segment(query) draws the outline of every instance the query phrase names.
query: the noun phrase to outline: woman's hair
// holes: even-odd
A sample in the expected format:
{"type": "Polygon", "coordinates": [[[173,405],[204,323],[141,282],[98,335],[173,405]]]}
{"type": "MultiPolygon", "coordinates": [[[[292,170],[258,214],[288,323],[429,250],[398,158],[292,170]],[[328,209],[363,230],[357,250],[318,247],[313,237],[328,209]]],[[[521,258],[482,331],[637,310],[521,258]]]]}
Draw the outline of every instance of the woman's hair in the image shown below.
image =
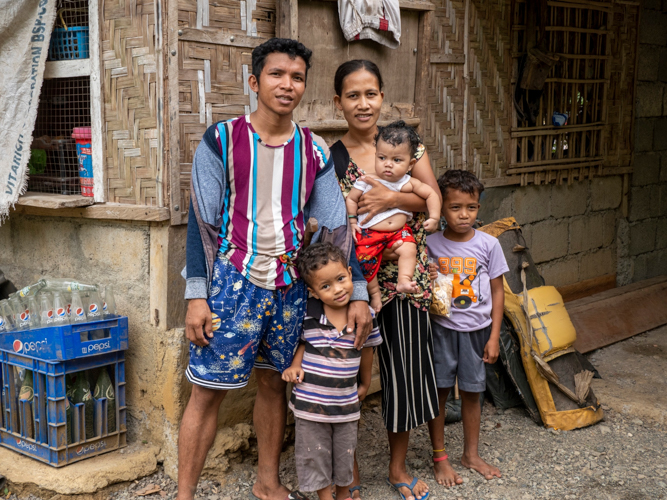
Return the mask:
{"type": "Polygon", "coordinates": [[[484,190],[484,186],[472,172],[457,169],[453,170],[446,170],[444,174],[437,181],[442,195],[443,201],[446,197],[448,189],[457,190],[470,195],[478,195],[478,200],[484,190]]]}
{"type": "Polygon", "coordinates": [[[355,59],[357,60],[351,60],[344,63],[339,66],[336,71],[334,81],[334,88],[337,96],[341,96],[343,89],[343,83],[345,78],[356,71],[363,69],[373,74],[377,78],[380,92],[383,87],[383,80],[379,69],[376,64],[368,60],[355,59]]]}
{"type": "Polygon", "coordinates": [[[310,65],[310,60],[312,55],[312,51],[299,42],[295,40],[283,38],[272,38],[258,46],[252,51],[252,73],[256,78],[259,84],[260,75],[263,69],[267,56],[272,53],[285,53],[292,59],[298,57],[302,58],[306,66],[306,78],[310,65]]]}
{"type": "Polygon", "coordinates": [[[395,147],[401,144],[407,143],[409,145],[410,155],[414,157],[421,142],[420,137],[412,126],[407,125],[402,119],[383,127],[378,126],[378,132],[374,139],[377,145],[378,140],[381,140],[395,147]]]}
{"type": "Polygon", "coordinates": [[[312,244],[303,251],[297,260],[297,268],[302,279],[310,286],[312,273],[331,262],[340,262],[347,270],[348,262],[342,250],[330,243],[326,242],[312,244]]]}

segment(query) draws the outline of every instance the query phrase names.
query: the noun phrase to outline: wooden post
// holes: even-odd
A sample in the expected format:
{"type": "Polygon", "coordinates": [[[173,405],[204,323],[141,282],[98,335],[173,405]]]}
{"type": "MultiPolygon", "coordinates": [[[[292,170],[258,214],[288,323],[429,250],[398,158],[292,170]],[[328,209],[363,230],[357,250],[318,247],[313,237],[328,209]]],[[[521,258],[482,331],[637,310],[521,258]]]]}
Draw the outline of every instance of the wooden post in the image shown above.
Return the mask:
{"type": "Polygon", "coordinates": [[[276,0],[276,14],[277,18],[276,23],[276,37],[298,39],[298,0],[276,0]]]}
{"type": "Polygon", "coordinates": [[[421,130],[423,136],[428,123],[427,108],[427,98],[429,79],[430,53],[431,27],[434,15],[433,11],[426,11],[421,14],[419,20],[419,31],[417,53],[417,68],[415,84],[415,115],[420,118],[421,130]]]}
{"type": "Polygon", "coordinates": [[[165,75],[165,106],[163,112],[163,119],[167,142],[165,146],[165,153],[168,159],[167,163],[169,170],[168,178],[169,184],[169,196],[171,216],[171,224],[177,224],[186,223],[188,207],[184,206],[184,202],[181,198],[180,173],[179,114],[179,97],[178,80],[179,76],[178,59],[179,42],[178,23],[178,0],[165,0],[167,9],[167,30],[165,58],[166,70],[165,75]]]}
{"type": "Polygon", "coordinates": [[[90,0],[89,7],[90,73],[91,123],[91,143],[94,184],[93,188],[94,202],[99,203],[107,202],[107,192],[106,171],[104,167],[105,151],[105,142],[103,138],[102,129],[105,123],[102,102],[102,88],[100,66],[100,51],[101,39],[99,26],[101,13],[98,0],[90,0]]]}
{"type": "Polygon", "coordinates": [[[466,0],[464,18],[464,62],[463,66],[464,78],[464,96],[463,109],[462,132],[462,155],[463,169],[467,170],[468,159],[467,150],[468,105],[469,97],[469,18],[470,0],[466,0]]]}

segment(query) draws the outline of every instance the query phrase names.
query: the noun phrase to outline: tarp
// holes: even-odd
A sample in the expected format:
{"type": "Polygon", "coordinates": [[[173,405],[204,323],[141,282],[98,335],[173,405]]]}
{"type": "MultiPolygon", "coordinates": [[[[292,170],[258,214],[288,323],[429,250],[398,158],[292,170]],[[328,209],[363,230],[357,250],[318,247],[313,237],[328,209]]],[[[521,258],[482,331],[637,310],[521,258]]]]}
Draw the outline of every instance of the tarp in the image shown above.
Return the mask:
{"type": "Polygon", "coordinates": [[[30,156],[30,148],[51,34],[56,13],[56,0],[0,0],[0,214],[0,223],[8,216],[10,207],[16,203],[19,196],[27,189],[27,166],[30,156]]]}

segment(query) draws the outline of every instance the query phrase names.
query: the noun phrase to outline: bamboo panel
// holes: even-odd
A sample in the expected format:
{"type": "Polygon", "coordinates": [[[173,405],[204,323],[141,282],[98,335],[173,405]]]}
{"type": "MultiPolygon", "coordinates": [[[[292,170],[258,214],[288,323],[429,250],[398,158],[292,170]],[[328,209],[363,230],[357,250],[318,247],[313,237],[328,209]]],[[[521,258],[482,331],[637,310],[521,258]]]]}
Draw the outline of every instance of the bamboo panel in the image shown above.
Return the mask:
{"type": "Polygon", "coordinates": [[[157,205],[158,150],[156,65],[155,48],[155,21],[153,0],[106,0],[103,4],[101,30],[104,85],[106,160],[108,198],[109,202],[153,206],[157,205]]]}

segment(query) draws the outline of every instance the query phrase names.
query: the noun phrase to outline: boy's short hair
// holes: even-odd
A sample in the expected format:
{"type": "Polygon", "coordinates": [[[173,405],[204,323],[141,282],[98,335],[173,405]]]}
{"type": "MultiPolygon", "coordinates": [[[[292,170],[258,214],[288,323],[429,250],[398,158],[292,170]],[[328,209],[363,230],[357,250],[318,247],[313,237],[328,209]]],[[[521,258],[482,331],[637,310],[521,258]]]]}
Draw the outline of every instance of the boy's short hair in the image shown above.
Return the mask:
{"type": "Polygon", "coordinates": [[[260,79],[260,75],[263,69],[267,56],[272,53],[285,53],[292,59],[299,57],[303,59],[306,65],[306,77],[311,66],[310,61],[313,52],[307,48],[301,43],[293,39],[281,38],[272,38],[256,47],[252,52],[252,74],[256,77],[258,84],[260,79]]]}
{"type": "Polygon", "coordinates": [[[407,142],[409,146],[411,157],[415,155],[421,142],[421,140],[415,129],[407,124],[402,120],[398,120],[384,127],[378,127],[378,132],[374,139],[376,143],[381,140],[395,147],[407,142]]]}
{"type": "Polygon", "coordinates": [[[472,195],[477,194],[478,200],[484,190],[484,186],[472,172],[457,169],[455,170],[446,170],[444,174],[438,179],[438,183],[442,196],[443,201],[446,197],[448,189],[453,189],[472,195]]]}
{"type": "Polygon", "coordinates": [[[348,261],[342,250],[330,243],[316,243],[311,245],[303,251],[297,260],[297,268],[302,279],[310,286],[310,280],[313,273],[330,262],[339,262],[347,269],[348,265],[348,261]]]}

